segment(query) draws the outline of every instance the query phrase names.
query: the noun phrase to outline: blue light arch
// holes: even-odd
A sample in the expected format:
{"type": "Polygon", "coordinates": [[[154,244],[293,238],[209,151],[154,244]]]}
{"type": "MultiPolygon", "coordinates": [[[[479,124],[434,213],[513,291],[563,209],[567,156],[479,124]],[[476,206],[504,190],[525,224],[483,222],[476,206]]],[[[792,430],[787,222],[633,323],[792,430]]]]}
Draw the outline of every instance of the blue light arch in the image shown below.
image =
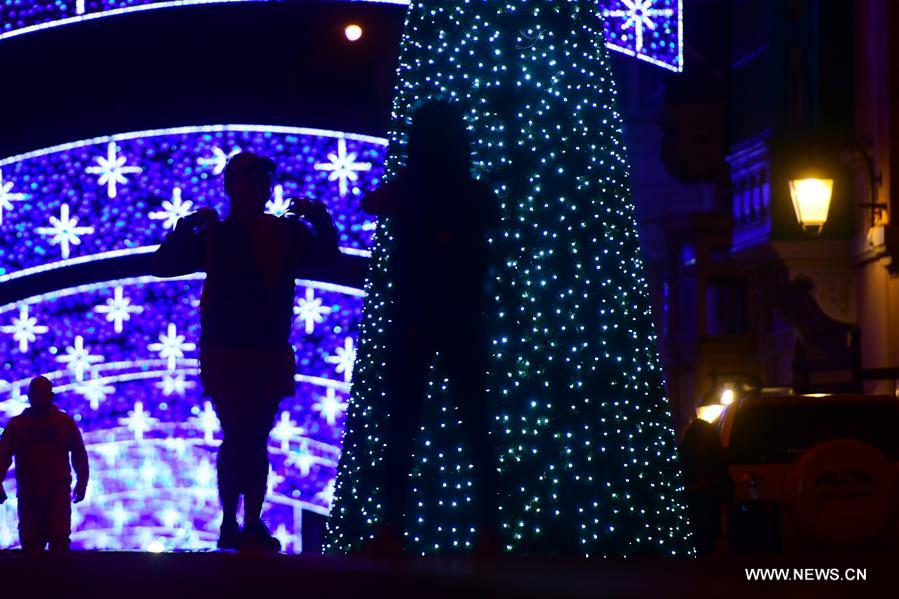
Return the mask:
{"type": "MultiPolygon", "coordinates": [[[[381,138],[314,129],[247,125],[221,125],[135,132],[71,143],[0,160],[0,292],[19,284],[19,297],[0,305],[0,353],[8,358],[0,368],[0,410],[7,419],[24,409],[28,379],[39,372],[52,379],[60,407],[73,415],[83,430],[93,465],[88,499],[73,511],[73,546],[85,549],[162,551],[210,549],[217,538],[219,512],[213,461],[221,430],[197,377],[198,306],[203,274],[161,280],[139,272],[108,279],[99,264],[150,254],[180,214],[208,205],[224,213],[220,174],[229,155],[242,148],[272,157],[279,166],[274,196],[267,209],[275,215],[285,207],[279,199],[306,193],[323,200],[336,219],[343,253],[350,259],[365,261],[375,223],[358,210],[358,198],[380,178],[386,142],[381,138]],[[76,269],[86,269],[91,282],[64,286],[76,269]]],[[[339,451],[363,296],[360,285],[341,280],[300,279],[291,341],[297,356],[297,395],[283,401],[270,444],[273,466],[265,515],[288,552],[301,552],[303,515],[328,513],[339,451]]],[[[17,544],[15,499],[0,507],[0,548],[17,544]]]]}

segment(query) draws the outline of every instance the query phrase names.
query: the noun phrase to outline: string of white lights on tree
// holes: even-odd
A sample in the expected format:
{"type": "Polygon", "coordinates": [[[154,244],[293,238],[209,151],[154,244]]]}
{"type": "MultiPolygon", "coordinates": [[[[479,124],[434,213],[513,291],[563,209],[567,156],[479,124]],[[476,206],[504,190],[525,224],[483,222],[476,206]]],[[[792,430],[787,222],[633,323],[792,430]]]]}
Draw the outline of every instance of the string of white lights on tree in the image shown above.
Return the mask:
{"type": "MultiPolygon", "coordinates": [[[[502,533],[506,550],[525,553],[573,553],[592,556],[690,552],[675,446],[640,253],[615,88],[603,36],[600,8],[590,0],[507,0],[492,2],[417,0],[410,5],[402,45],[385,177],[393,177],[405,160],[404,145],[410,114],[424,99],[437,98],[457,102],[464,108],[474,144],[475,173],[490,184],[502,201],[503,231],[491,242],[500,260],[494,291],[493,354],[490,390],[495,406],[494,432],[500,451],[497,466],[503,480],[502,533]]],[[[355,551],[371,536],[380,517],[379,463],[387,440],[383,435],[385,340],[390,289],[390,222],[379,223],[360,337],[359,351],[329,531],[329,551],[355,551]]],[[[473,459],[458,442],[459,417],[448,400],[438,358],[432,373],[431,395],[416,453],[415,495],[405,528],[409,545],[424,553],[470,549],[474,533],[472,506],[478,496],[471,477],[473,459]]]]}

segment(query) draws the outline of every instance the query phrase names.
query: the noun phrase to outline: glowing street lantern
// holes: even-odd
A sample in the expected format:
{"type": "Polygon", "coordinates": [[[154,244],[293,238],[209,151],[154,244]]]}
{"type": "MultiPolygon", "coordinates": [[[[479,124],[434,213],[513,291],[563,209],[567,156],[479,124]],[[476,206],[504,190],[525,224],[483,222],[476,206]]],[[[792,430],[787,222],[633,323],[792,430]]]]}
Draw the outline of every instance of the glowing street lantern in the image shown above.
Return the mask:
{"type": "Polygon", "coordinates": [[[726,406],[719,404],[709,404],[707,405],[701,405],[697,407],[697,417],[700,419],[713,424],[721,415],[726,406]]]}
{"type": "Polygon", "coordinates": [[[818,234],[827,220],[832,195],[833,179],[826,179],[808,178],[793,180],[789,182],[792,201],[797,220],[804,230],[813,234],[818,234]]]}
{"type": "Polygon", "coordinates": [[[726,388],[721,392],[720,403],[723,407],[729,405],[735,400],[735,393],[733,389],[729,388],[726,388]]]}

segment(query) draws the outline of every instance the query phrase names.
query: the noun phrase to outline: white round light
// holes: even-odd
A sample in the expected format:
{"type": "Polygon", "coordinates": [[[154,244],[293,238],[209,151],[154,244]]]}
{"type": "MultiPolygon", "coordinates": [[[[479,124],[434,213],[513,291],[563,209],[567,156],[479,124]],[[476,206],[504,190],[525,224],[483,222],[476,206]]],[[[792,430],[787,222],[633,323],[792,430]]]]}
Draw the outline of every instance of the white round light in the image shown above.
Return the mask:
{"type": "Polygon", "coordinates": [[[362,27],[357,24],[351,24],[346,26],[344,31],[347,39],[352,42],[358,41],[362,37],[363,31],[362,27]]]}
{"type": "Polygon", "coordinates": [[[165,551],[165,547],[163,543],[158,540],[153,540],[147,547],[148,552],[155,553],[161,553],[165,551]]]}
{"type": "Polygon", "coordinates": [[[735,397],[735,393],[733,389],[728,388],[723,390],[721,394],[720,403],[725,406],[730,405],[734,401],[735,397]]]}

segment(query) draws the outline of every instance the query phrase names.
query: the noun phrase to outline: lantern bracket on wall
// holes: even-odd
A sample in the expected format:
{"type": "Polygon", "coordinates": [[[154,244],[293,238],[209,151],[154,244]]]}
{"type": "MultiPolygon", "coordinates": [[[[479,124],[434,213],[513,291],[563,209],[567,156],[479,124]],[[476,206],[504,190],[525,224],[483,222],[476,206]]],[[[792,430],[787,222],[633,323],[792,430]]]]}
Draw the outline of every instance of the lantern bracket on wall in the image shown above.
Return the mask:
{"type": "Polygon", "coordinates": [[[882,183],[882,176],[876,172],[873,158],[871,155],[860,142],[854,142],[841,153],[841,157],[844,162],[848,163],[856,159],[862,163],[867,179],[869,191],[869,202],[858,204],[860,208],[870,209],[870,220],[869,227],[874,228],[880,219],[883,211],[887,209],[887,204],[882,202],[878,202],[878,189],[882,183]]]}

